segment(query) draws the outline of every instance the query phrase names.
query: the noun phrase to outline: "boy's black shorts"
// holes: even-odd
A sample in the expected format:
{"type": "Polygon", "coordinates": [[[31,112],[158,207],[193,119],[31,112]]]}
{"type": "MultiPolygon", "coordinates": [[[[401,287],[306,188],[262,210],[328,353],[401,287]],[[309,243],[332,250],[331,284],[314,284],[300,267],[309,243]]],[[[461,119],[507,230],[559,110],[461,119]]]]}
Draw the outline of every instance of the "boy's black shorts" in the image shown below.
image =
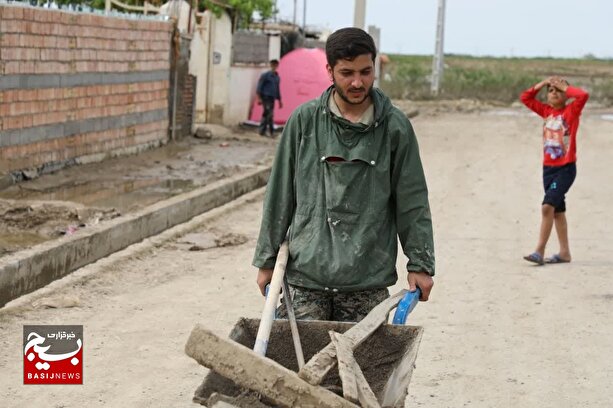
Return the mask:
{"type": "Polygon", "coordinates": [[[555,213],[561,213],[566,211],[565,198],[565,194],[567,193],[574,181],[576,176],[576,163],[569,163],[562,166],[543,166],[543,180],[545,195],[542,204],[549,204],[555,208],[555,213]]]}

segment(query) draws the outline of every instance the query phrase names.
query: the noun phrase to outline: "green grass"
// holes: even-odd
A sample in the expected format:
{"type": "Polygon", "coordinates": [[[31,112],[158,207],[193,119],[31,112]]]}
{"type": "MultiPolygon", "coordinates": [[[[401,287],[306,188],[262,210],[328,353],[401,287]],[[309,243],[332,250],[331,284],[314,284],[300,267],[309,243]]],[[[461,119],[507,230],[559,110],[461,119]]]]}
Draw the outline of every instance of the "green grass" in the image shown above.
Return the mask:
{"type": "MultiPolygon", "coordinates": [[[[590,58],[576,59],[532,58],[507,58],[477,57],[457,55],[445,55],[445,70],[439,99],[456,99],[465,98],[510,103],[517,100],[521,91],[549,76],[560,75],[566,78],[574,85],[584,88],[590,92],[592,101],[596,101],[608,106],[613,105],[613,61],[590,58]]],[[[430,93],[430,79],[432,64],[432,56],[394,55],[390,54],[390,62],[385,68],[385,73],[389,74],[389,80],[381,80],[381,87],[391,98],[422,100],[433,98],[430,93]]]]}

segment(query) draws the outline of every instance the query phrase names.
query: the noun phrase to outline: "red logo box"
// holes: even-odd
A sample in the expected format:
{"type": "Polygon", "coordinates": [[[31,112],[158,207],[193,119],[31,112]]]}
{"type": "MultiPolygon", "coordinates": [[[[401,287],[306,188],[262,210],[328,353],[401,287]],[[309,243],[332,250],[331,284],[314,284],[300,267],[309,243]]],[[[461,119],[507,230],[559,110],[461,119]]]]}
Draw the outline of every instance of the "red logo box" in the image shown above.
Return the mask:
{"type": "Polygon", "coordinates": [[[24,325],[23,330],[24,384],[83,384],[83,325],[24,325]]]}

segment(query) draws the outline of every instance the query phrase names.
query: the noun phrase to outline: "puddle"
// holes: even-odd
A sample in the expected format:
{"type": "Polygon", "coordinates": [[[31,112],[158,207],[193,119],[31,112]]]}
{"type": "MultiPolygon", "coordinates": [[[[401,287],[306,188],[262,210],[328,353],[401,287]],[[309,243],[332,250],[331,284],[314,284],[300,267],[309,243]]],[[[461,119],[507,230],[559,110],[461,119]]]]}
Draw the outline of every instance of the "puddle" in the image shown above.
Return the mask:
{"type": "Polygon", "coordinates": [[[105,208],[114,208],[123,213],[144,207],[156,202],[191,190],[195,188],[193,181],[176,179],[167,180],[153,179],[134,179],[123,181],[96,181],[74,182],[52,186],[27,182],[0,192],[0,198],[18,200],[59,201],[80,203],[88,207],[105,208]]]}
{"type": "Polygon", "coordinates": [[[114,191],[109,189],[110,194],[108,194],[104,197],[100,197],[94,201],[89,201],[86,196],[82,201],[76,201],[87,205],[102,208],[114,208],[124,213],[140,209],[157,202],[185,192],[192,191],[195,187],[193,180],[151,180],[147,182],[143,181],[132,181],[128,183],[124,183],[121,188],[114,191]]]}
{"type": "Polygon", "coordinates": [[[10,254],[24,248],[28,248],[51,239],[51,237],[47,237],[31,232],[16,232],[6,233],[0,232],[0,257],[10,254]]]}
{"type": "Polygon", "coordinates": [[[62,233],[73,226],[77,229],[104,219],[112,218],[122,213],[129,213],[157,202],[191,190],[197,187],[192,180],[169,179],[165,180],[150,178],[128,180],[117,182],[107,181],[77,181],[53,183],[42,183],[38,180],[22,183],[0,192],[0,199],[18,200],[4,202],[0,201],[0,258],[14,252],[60,237],[62,233]]]}

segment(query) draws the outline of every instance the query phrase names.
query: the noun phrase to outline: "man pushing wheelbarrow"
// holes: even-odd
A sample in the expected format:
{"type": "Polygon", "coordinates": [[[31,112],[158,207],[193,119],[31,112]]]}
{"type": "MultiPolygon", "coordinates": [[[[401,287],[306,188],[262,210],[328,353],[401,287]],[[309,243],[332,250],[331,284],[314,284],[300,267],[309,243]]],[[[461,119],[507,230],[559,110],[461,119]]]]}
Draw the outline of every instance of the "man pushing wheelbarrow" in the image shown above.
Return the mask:
{"type": "Polygon", "coordinates": [[[270,286],[261,320],[240,318],[226,341],[200,325],[194,328],[186,346],[186,353],[211,371],[195,393],[194,401],[212,407],[370,407],[403,407],[423,330],[419,327],[405,326],[406,317],[419,298],[426,302],[433,286],[434,258],[432,226],[426,185],[415,135],[409,121],[380,90],[373,88],[376,51],[373,39],[360,28],[344,28],[333,33],[326,42],[327,70],[333,85],[319,98],[297,108],[287,122],[278,147],[267,189],[261,227],[253,264],[259,268],[257,282],[263,295],[270,286]],[[408,288],[390,297],[387,288],[397,282],[396,260],[398,236],[407,258],[408,288]],[[275,316],[288,319],[273,320],[281,287],[284,299],[275,316]],[[392,326],[386,323],[389,312],[396,307],[392,326]]]}
{"type": "MultiPolygon", "coordinates": [[[[359,28],[344,28],[333,33],[326,42],[327,70],[333,84],[317,99],[303,104],[294,111],[284,129],[277,151],[267,188],[260,232],[253,263],[258,269],[257,283],[263,295],[266,285],[271,281],[278,252],[287,234],[289,243],[289,256],[286,274],[296,318],[300,320],[326,320],[358,322],[389,295],[387,287],[396,283],[397,236],[408,259],[407,280],[410,291],[421,290],[420,300],[427,301],[432,287],[435,268],[432,226],[427,187],[422,167],[416,136],[408,119],[379,89],[374,88],[376,47],[371,36],[359,28]]],[[[286,317],[287,313],[283,303],[277,312],[277,317],[286,317]]]]}

